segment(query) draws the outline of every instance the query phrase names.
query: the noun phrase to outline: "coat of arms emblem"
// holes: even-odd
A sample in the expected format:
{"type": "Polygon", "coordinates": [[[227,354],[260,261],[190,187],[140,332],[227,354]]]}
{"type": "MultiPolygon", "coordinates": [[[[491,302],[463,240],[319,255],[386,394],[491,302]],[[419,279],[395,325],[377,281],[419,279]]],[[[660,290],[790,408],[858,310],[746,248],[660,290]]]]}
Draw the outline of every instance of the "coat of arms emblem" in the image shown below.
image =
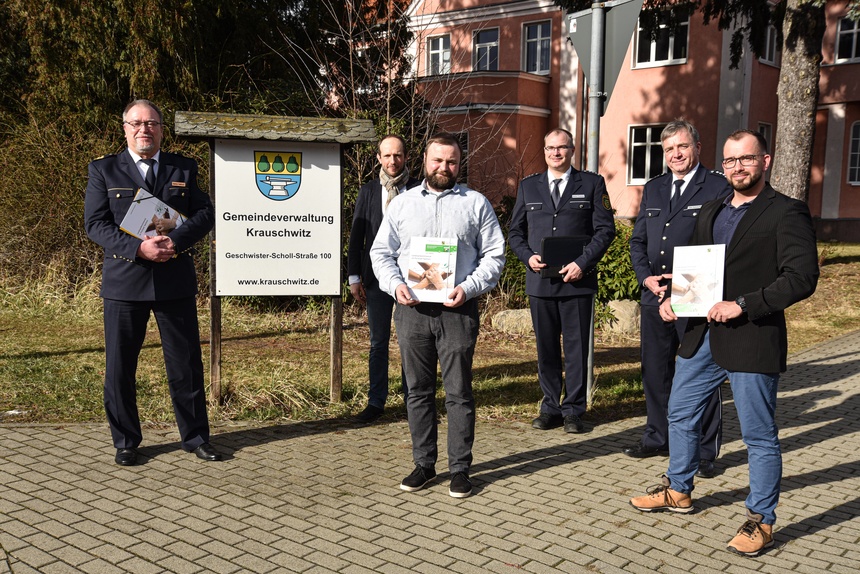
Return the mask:
{"type": "Polygon", "coordinates": [[[257,187],[263,195],[272,200],[279,201],[291,198],[298,192],[301,182],[302,156],[301,152],[289,152],[255,151],[255,167],[257,187]]]}

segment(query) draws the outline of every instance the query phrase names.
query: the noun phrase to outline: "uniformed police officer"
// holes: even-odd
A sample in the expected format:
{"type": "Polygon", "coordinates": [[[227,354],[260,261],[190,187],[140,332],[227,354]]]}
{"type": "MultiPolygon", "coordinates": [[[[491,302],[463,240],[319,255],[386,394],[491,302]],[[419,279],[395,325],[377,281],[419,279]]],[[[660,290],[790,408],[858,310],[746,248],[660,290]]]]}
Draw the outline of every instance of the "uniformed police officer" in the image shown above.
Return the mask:
{"type": "MultiPolygon", "coordinates": [[[[659,315],[659,305],[667,295],[665,275],[672,273],[674,247],[688,244],[702,205],[711,200],[727,196],[732,191],[723,174],[709,170],[699,163],[701,144],[698,131],[690,122],[676,119],[668,124],[660,134],[668,172],[646,183],[630,243],[631,259],[641,290],[641,354],[642,376],[647,412],[646,427],[639,442],[623,449],[626,455],[637,458],[668,454],[668,404],[675,368],[675,356],[686,325],[686,320],[666,324],[659,315]]],[[[719,388],[711,398],[703,422],[699,476],[707,479],[715,475],[714,462],[719,453],[722,436],[721,413],[721,398],[719,388]]]]}

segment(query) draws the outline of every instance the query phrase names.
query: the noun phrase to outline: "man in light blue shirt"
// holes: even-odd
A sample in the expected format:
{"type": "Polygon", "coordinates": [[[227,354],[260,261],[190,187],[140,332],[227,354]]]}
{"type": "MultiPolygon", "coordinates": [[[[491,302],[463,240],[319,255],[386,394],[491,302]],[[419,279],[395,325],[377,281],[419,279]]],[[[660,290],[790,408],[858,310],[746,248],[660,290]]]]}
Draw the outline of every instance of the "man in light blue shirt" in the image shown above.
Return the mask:
{"type": "Polygon", "coordinates": [[[435,465],[438,455],[435,398],[437,360],[441,366],[448,419],[448,456],[451,479],[449,494],[457,499],[469,496],[473,488],[469,479],[475,423],[475,403],[472,391],[472,363],[479,326],[477,297],[496,286],[505,261],[505,241],[492,205],[483,195],[463,185],[456,184],[462,152],[457,140],[451,134],[437,134],[429,139],[424,156],[425,179],[421,185],[398,196],[390,204],[370,252],[373,269],[381,288],[394,297],[397,303],[394,319],[408,386],[407,410],[413,446],[414,471],[401,482],[401,490],[418,491],[436,478],[435,465]],[[456,258],[452,282],[447,270],[438,271],[433,263],[420,275],[414,270],[420,241],[413,242],[415,238],[436,238],[441,243],[456,239],[456,258]],[[419,296],[444,302],[421,301],[419,296]],[[433,298],[435,288],[441,292],[433,298]]]}

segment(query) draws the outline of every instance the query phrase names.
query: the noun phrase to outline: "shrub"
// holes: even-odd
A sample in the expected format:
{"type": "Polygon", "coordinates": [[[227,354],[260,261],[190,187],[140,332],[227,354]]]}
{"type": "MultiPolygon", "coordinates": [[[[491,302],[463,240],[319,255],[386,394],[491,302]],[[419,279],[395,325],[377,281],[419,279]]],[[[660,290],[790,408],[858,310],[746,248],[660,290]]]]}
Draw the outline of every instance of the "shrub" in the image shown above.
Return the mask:
{"type": "Polygon", "coordinates": [[[616,300],[639,300],[640,290],[632,264],[629,249],[629,243],[633,228],[632,224],[627,220],[615,219],[616,235],[607,252],[598,265],[598,288],[596,305],[595,322],[596,326],[603,325],[615,318],[608,306],[609,301],[616,300]]]}

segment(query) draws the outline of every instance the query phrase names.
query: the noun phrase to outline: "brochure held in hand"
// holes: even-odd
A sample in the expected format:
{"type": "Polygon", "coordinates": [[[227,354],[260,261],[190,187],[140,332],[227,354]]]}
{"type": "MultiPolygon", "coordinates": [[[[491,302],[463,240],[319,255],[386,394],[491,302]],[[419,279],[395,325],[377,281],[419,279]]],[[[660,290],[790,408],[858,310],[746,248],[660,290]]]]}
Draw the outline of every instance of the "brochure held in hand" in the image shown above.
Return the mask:
{"type": "Polygon", "coordinates": [[[725,260],[725,244],[674,247],[674,254],[671,289],[671,307],[677,317],[705,317],[713,305],[723,300],[723,287],[725,260]]]}
{"type": "Polygon", "coordinates": [[[186,220],[185,216],[144,189],[140,188],[134,198],[130,207],[120,225],[121,230],[141,239],[167,234],[174,229],[180,227],[186,220]]]}
{"type": "Polygon", "coordinates": [[[412,298],[422,302],[444,303],[455,286],[455,282],[457,251],[457,238],[427,237],[412,237],[410,247],[410,254],[407,283],[412,298]]]}

